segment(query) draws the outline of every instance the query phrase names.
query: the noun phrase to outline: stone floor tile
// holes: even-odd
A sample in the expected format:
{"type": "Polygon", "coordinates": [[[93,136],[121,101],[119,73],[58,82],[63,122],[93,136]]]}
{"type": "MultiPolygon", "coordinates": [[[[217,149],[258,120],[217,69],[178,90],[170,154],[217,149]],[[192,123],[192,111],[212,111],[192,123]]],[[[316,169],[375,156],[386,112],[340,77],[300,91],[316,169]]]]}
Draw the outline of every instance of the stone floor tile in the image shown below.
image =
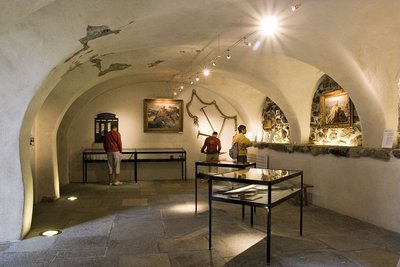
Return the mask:
{"type": "Polygon", "coordinates": [[[194,251],[190,251],[170,253],[169,255],[172,267],[201,267],[210,266],[217,267],[224,266],[225,262],[223,258],[215,251],[206,249],[207,250],[194,251]]]}
{"type": "Polygon", "coordinates": [[[353,251],[343,254],[348,258],[358,263],[363,266],[368,267],[392,267],[396,266],[399,259],[400,255],[386,250],[378,249],[371,249],[369,250],[353,251]]]}
{"type": "Polygon", "coordinates": [[[121,206],[124,207],[141,206],[148,206],[148,199],[146,198],[131,198],[129,199],[123,199],[122,202],[121,206]]]}
{"type": "Polygon", "coordinates": [[[106,248],[105,247],[93,248],[86,248],[82,249],[81,247],[71,250],[59,250],[58,249],[56,258],[58,259],[65,258],[75,258],[94,257],[104,257],[106,252],[106,248]]]}
{"type": "Polygon", "coordinates": [[[106,247],[108,240],[108,236],[98,236],[76,237],[71,237],[73,238],[59,236],[54,243],[54,244],[51,248],[51,249],[56,250],[73,250],[79,248],[85,249],[86,248],[102,247],[106,247]]]}
{"type": "Polygon", "coordinates": [[[282,266],[299,267],[312,267],[331,266],[356,267],[360,267],[360,265],[335,252],[331,250],[325,250],[323,251],[299,252],[295,254],[288,254],[276,256],[275,258],[282,266]]]}
{"type": "Polygon", "coordinates": [[[107,257],[119,256],[123,255],[150,254],[155,254],[160,253],[159,246],[158,247],[160,238],[147,237],[142,239],[132,240],[118,240],[120,241],[114,240],[110,241],[108,247],[106,254],[107,257]]]}
{"type": "Polygon", "coordinates": [[[151,267],[170,267],[170,261],[167,253],[160,253],[158,254],[154,254],[132,255],[126,255],[120,256],[119,265],[119,267],[136,267],[140,266],[151,267]]]}

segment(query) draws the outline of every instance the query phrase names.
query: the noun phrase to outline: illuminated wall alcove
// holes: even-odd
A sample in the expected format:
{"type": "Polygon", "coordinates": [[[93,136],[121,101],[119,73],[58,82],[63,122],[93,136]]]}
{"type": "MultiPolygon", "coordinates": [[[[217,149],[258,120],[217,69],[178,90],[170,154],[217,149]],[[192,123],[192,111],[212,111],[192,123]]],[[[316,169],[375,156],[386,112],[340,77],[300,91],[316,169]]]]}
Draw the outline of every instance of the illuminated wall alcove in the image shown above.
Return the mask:
{"type": "Polygon", "coordinates": [[[282,143],[290,143],[290,135],[289,124],[287,119],[285,115],[279,106],[273,101],[270,98],[266,97],[263,108],[262,113],[262,119],[263,117],[262,126],[265,137],[263,141],[265,142],[282,143]]]}
{"type": "Polygon", "coordinates": [[[355,106],[351,102],[352,108],[352,126],[334,127],[324,126],[321,119],[321,108],[322,110],[321,102],[322,96],[330,92],[334,92],[338,90],[343,90],[345,93],[345,89],[337,83],[330,77],[328,75],[324,75],[321,80],[313,97],[311,114],[309,143],[317,145],[327,145],[350,146],[362,146],[362,135],[361,124],[355,106]]]}

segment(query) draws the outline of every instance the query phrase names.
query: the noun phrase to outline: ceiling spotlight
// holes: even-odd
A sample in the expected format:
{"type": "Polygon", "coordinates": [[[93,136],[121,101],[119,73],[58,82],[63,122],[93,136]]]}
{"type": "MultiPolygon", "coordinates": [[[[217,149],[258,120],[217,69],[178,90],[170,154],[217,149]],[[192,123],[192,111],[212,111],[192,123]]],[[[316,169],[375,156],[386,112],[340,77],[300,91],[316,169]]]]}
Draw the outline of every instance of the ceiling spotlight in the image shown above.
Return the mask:
{"type": "Polygon", "coordinates": [[[197,82],[200,80],[199,76],[197,75],[195,79],[197,82]]]}
{"type": "Polygon", "coordinates": [[[250,47],[252,44],[251,42],[247,41],[246,42],[246,38],[244,38],[244,43],[245,45],[250,47]]]}
{"type": "Polygon", "coordinates": [[[272,16],[270,16],[263,20],[261,24],[261,31],[265,34],[272,35],[277,32],[278,28],[278,22],[276,17],[272,16]]]}
{"type": "Polygon", "coordinates": [[[301,1],[299,0],[293,0],[291,7],[291,9],[294,13],[299,7],[300,9],[301,3],[301,1]]]}
{"type": "Polygon", "coordinates": [[[71,196],[67,198],[67,200],[72,201],[74,201],[78,199],[79,198],[75,196],[71,196]]]}
{"type": "Polygon", "coordinates": [[[57,235],[61,233],[63,231],[59,230],[47,230],[49,231],[45,231],[39,234],[39,235],[49,237],[57,235]]]}
{"type": "Polygon", "coordinates": [[[184,86],[182,85],[181,84],[180,89],[184,89],[184,86]]]}
{"type": "Polygon", "coordinates": [[[174,95],[176,96],[177,94],[178,93],[174,91],[174,95]]]}
{"type": "Polygon", "coordinates": [[[221,56],[218,55],[213,61],[212,64],[214,67],[218,64],[217,63],[218,60],[221,56]]]}
{"type": "Polygon", "coordinates": [[[231,59],[230,52],[229,48],[227,51],[227,56],[226,57],[227,59],[231,59]]]}
{"type": "Polygon", "coordinates": [[[206,67],[203,71],[203,75],[207,77],[208,75],[209,77],[210,72],[211,71],[207,68],[206,67]]]}
{"type": "Polygon", "coordinates": [[[190,82],[190,85],[194,84],[194,83],[190,78],[189,84],[190,82]]]}

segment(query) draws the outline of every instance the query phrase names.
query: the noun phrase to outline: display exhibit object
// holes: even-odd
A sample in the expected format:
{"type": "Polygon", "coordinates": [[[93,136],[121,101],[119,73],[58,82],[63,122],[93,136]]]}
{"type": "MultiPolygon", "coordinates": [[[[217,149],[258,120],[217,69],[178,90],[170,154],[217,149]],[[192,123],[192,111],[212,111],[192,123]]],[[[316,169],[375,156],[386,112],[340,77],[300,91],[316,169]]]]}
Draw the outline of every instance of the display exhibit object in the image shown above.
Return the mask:
{"type": "Polygon", "coordinates": [[[267,210],[267,229],[266,260],[268,264],[270,263],[272,209],[276,206],[291,198],[300,197],[300,207],[299,230],[300,236],[302,235],[303,225],[303,171],[298,170],[268,169],[250,168],[226,173],[216,174],[208,176],[208,190],[209,212],[209,250],[212,246],[212,202],[215,201],[223,202],[245,206],[250,206],[251,212],[251,225],[253,225],[253,211],[257,207],[267,210]]]}

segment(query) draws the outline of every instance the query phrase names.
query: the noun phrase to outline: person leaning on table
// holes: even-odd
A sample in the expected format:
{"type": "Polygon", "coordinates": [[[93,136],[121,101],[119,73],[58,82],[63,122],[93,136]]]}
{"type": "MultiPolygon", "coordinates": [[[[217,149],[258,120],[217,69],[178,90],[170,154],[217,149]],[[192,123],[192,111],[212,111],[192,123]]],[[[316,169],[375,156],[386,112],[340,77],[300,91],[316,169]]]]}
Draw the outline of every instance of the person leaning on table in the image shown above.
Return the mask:
{"type": "Polygon", "coordinates": [[[104,149],[107,153],[107,160],[109,171],[109,181],[110,185],[120,185],[123,183],[119,181],[120,166],[122,157],[122,147],[121,134],[117,131],[117,127],[116,123],[111,125],[111,130],[105,134],[104,139],[103,145],[104,149]]]}
{"type": "Polygon", "coordinates": [[[221,144],[220,139],[216,136],[218,136],[218,132],[214,131],[211,136],[207,137],[205,140],[203,145],[201,149],[201,153],[206,153],[206,161],[218,161],[221,148],[221,144]]]}
{"type": "Polygon", "coordinates": [[[234,143],[238,143],[238,152],[237,161],[239,162],[243,162],[243,163],[247,162],[247,148],[253,145],[252,144],[252,143],[245,135],[247,131],[245,125],[239,125],[238,129],[238,133],[233,137],[232,146],[234,143]]]}

